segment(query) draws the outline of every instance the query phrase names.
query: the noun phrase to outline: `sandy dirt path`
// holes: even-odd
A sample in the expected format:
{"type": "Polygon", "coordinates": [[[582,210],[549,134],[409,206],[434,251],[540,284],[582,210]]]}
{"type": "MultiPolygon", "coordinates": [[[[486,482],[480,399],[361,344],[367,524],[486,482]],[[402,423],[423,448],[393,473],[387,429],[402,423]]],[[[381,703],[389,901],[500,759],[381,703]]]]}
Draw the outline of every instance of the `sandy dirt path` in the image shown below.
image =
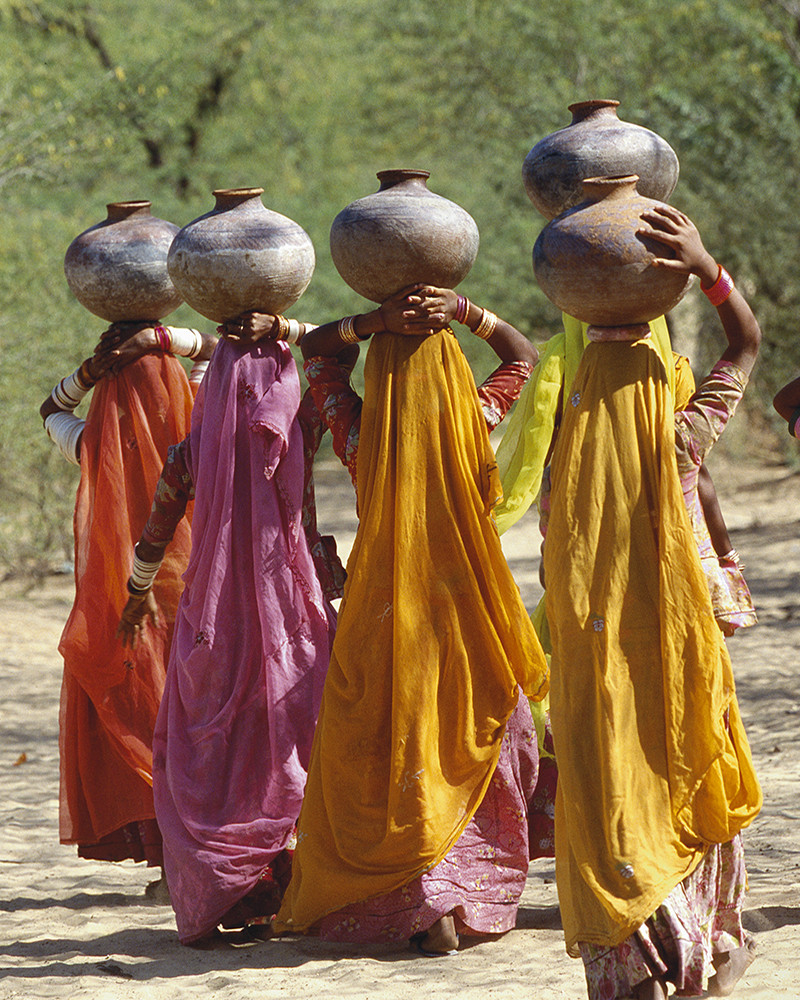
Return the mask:
{"type": "MultiPolygon", "coordinates": [[[[146,902],[142,890],[152,876],[143,866],[79,861],[73,849],[58,844],[58,705],[61,665],[56,646],[73,597],[70,579],[54,577],[30,593],[13,580],[0,585],[0,732],[0,998],[88,997],[105,1000],[223,996],[232,1000],[317,997],[401,999],[409,996],[546,1000],[585,997],[582,963],[568,959],[563,949],[552,864],[532,864],[516,930],[501,939],[473,944],[452,957],[428,960],[392,946],[357,947],[328,944],[310,938],[275,940],[200,952],[178,945],[171,909],[146,902]]],[[[734,995],[744,999],[800,998],[800,598],[800,476],[778,465],[741,464],[714,468],[715,479],[735,545],[743,556],[762,624],[735,637],[731,645],[741,704],[765,793],[765,809],[745,838],[751,883],[745,923],[757,936],[759,956],[734,995]]],[[[338,535],[340,550],[349,550],[355,528],[352,490],[342,470],[327,464],[320,469],[318,492],[321,527],[338,535]]],[[[529,609],[538,601],[538,531],[531,515],[504,538],[506,552],[529,609]]]]}

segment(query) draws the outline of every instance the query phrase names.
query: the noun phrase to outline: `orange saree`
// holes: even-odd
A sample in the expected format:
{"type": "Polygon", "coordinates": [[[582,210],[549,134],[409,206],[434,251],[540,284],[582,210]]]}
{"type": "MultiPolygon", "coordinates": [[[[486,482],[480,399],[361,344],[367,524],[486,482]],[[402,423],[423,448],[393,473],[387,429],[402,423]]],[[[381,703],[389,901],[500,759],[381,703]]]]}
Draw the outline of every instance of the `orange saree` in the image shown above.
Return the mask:
{"type": "MultiPolygon", "coordinates": [[[[60,794],[60,842],[78,844],[81,855],[119,861],[127,857],[143,861],[142,845],[131,841],[128,825],[154,820],[152,789],[152,734],[162,691],[175,614],[190,546],[190,528],[185,520],[180,524],[153,587],[161,618],[159,626],[144,629],[135,650],[124,649],[114,634],[126,601],[132,550],[147,519],[153,495],[169,446],[183,439],[189,430],[193,397],[181,363],[169,356],[148,355],[125,367],[119,375],[105,378],[95,386],[81,444],[81,473],[74,518],[76,598],[58,647],[65,661],[60,714],[61,789],[60,794]]],[[[147,859],[157,864],[160,848],[156,834],[155,854],[147,859]]]]}

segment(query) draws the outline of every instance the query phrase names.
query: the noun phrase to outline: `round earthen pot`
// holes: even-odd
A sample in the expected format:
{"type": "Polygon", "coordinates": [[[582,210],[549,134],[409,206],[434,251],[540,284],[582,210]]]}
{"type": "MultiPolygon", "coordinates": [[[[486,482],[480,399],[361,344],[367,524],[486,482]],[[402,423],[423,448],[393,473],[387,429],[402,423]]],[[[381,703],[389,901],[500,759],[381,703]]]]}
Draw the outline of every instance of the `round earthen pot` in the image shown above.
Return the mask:
{"type": "Polygon", "coordinates": [[[152,216],[149,201],[126,201],[107,204],[107,219],[88,229],[75,238],[67,249],[64,264],[65,275],[71,291],[82,305],[94,314],[110,322],[130,320],[159,320],[175,310],[182,301],[167,272],[167,254],[178,227],[169,222],[152,216]]]}
{"type": "Polygon", "coordinates": [[[314,248],[308,234],[294,221],[265,207],[261,199],[263,188],[239,188],[213,191],[217,203],[213,210],[189,223],[176,235],[169,252],[168,265],[170,276],[188,304],[203,316],[219,323],[251,310],[275,314],[282,314],[297,301],[310,282],[315,266],[314,248]]]}
{"type": "Polygon", "coordinates": [[[640,177],[639,190],[644,197],[667,201],[676,187],[679,171],[678,158],[671,146],[659,135],[641,126],[620,120],[616,112],[619,102],[615,100],[590,100],[569,105],[573,118],[570,125],[540,140],[530,151],[524,161],[522,171],[523,182],[527,193],[534,205],[547,219],[551,219],[583,200],[582,181],[588,177],[636,175],[640,177]]]}
{"type": "Polygon", "coordinates": [[[674,270],[652,266],[653,257],[674,257],[668,246],[636,233],[642,226],[641,213],[660,203],[642,196],[637,191],[637,176],[590,178],[583,182],[586,200],[549,222],[540,233],[533,250],[534,273],[545,294],[563,312],[596,326],[624,326],[647,322],[669,311],[681,300],[692,280],[692,276],[674,270]]]}
{"type": "Polygon", "coordinates": [[[476,223],[466,211],[456,204],[430,191],[425,183],[430,173],[422,170],[394,169],[379,172],[380,190],[350,204],[333,221],[330,236],[331,254],[336,267],[344,281],[359,294],[375,302],[383,302],[392,294],[411,284],[423,282],[440,287],[454,288],[467,276],[477,256],[479,237],[476,223]]]}

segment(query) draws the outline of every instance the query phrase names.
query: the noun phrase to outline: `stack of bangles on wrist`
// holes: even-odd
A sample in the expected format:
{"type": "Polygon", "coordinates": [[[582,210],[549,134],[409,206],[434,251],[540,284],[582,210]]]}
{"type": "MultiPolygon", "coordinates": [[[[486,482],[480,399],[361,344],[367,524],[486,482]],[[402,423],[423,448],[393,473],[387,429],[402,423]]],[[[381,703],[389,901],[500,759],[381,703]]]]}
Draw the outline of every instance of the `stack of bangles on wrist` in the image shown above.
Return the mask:
{"type": "Polygon", "coordinates": [[[87,371],[88,361],[85,361],[78,369],[60,381],[52,390],[51,397],[59,409],[71,412],[76,408],[92,387],[92,382],[87,371]]]}
{"type": "Polygon", "coordinates": [[[274,332],[277,324],[277,335],[276,339],[292,344],[298,344],[304,335],[317,327],[312,324],[301,323],[294,319],[288,319],[281,315],[276,315],[274,324],[272,329],[274,332]]]}
{"type": "Polygon", "coordinates": [[[179,328],[169,328],[159,324],[154,327],[159,348],[165,353],[169,353],[179,356],[193,359],[201,352],[203,345],[202,336],[198,330],[179,328]]]}
{"type": "Polygon", "coordinates": [[[51,398],[60,411],[49,414],[44,421],[46,433],[59,449],[64,458],[73,464],[79,464],[78,449],[85,422],[76,416],[73,411],[91,389],[93,381],[88,372],[89,362],[85,361],[77,370],[60,381],[51,391],[51,398]]]}
{"type": "Polygon", "coordinates": [[[457,307],[454,317],[455,321],[461,324],[466,324],[466,320],[469,310],[470,303],[468,299],[461,295],[457,295],[457,307]]]}
{"type": "Polygon", "coordinates": [[[741,562],[740,557],[736,549],[732,548],[726,553],[718,557],[719,563],[726,562],[734,563],[741,571],[745,568],[741,562]]]}
{"type": "Polygon", "coordinates": [[[733,280],[727,271],[719,264],[718,276],[714,284],[708,289],[703,288],[702,290],[713,306],[717,307],[727,300],[735,287],[733,280]]]}
{"type": "Polygon", "coordinates": [[[340,320],[337,328],[340,339],[346,344],[353,344],[361,342],[368,339],[369,335],[363,337],[358,335],[355,329],[355,316],[347,316],[340,320]]]}
{"type": "Polygon", "coordinates": [[[127,583],[128,592],[133,596],[142,596],[150,590],[161,565],[161,560],[154,562],[146,562],[140,559],[134,548],[133,569],[127,583]]]}
{"type": "Polygon", "coordinates": [[[498,322],[498,317],[492,312],[484,308],[482,314],[480,322],[476,328],[472,332],[481,339],[488,340],[494,332],[498,322]]]}

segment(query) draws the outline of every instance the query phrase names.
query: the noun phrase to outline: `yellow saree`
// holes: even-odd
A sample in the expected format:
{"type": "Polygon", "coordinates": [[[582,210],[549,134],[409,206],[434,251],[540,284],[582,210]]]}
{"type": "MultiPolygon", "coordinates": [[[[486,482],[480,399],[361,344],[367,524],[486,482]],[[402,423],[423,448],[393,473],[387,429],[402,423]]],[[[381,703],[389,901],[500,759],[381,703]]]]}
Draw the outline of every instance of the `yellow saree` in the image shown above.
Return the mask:
{"type": "MultiPolygon", "coordinates": [[[[588,341],[586,334],[587,324],[562,313],[564,331],[552,337],[543,347],[539,362],[508,420],[505,432],[497,450],[497,461],[502,484],[503,498],[494,512],[501,535],[523,516],[538,495],[554,432],[563,411],[563,396],[572,384],[588,341]]],[[[659,317],[650,323],[652,340],[667,368],[670,391],[675,391],[676,374],[668,362],[672,352],[665,317],[659,317]]]]}
{"type": "Polygon", "coordinates": [[[731,664],[714,615],[680,487],[674,446],[674,406],[663,362],[650,340],[588,345],[570,392],[552,463],[551,513],[544,557],[547,582],[547,614],[552,636],[551,718],[559,771],[556,811],[556,861],[558,889],[567,947],[575,955],[577,942],[616,946],[649,917],[673,888],[696,867],[710,844],[727,842],[756,816],[762,802],[735,696],[731,664]]]}
{"type": "Polygon", "coordinates": [[[278,930],[303,930],[346,905],[399,888],[440,862],[455,842],[481,802],[497,761],[506,721],[517,703],[519,685],[529,696],[542,697],[547,689],[547,664],[503,554],[491,511],[500,494],[496,466],[471,372],[451,331],[423,339],[383,334],[374,338],[367,357],[357,473],[360,522],[353,550],[314,742],[291,879],[277,922],[278,930]]]}

